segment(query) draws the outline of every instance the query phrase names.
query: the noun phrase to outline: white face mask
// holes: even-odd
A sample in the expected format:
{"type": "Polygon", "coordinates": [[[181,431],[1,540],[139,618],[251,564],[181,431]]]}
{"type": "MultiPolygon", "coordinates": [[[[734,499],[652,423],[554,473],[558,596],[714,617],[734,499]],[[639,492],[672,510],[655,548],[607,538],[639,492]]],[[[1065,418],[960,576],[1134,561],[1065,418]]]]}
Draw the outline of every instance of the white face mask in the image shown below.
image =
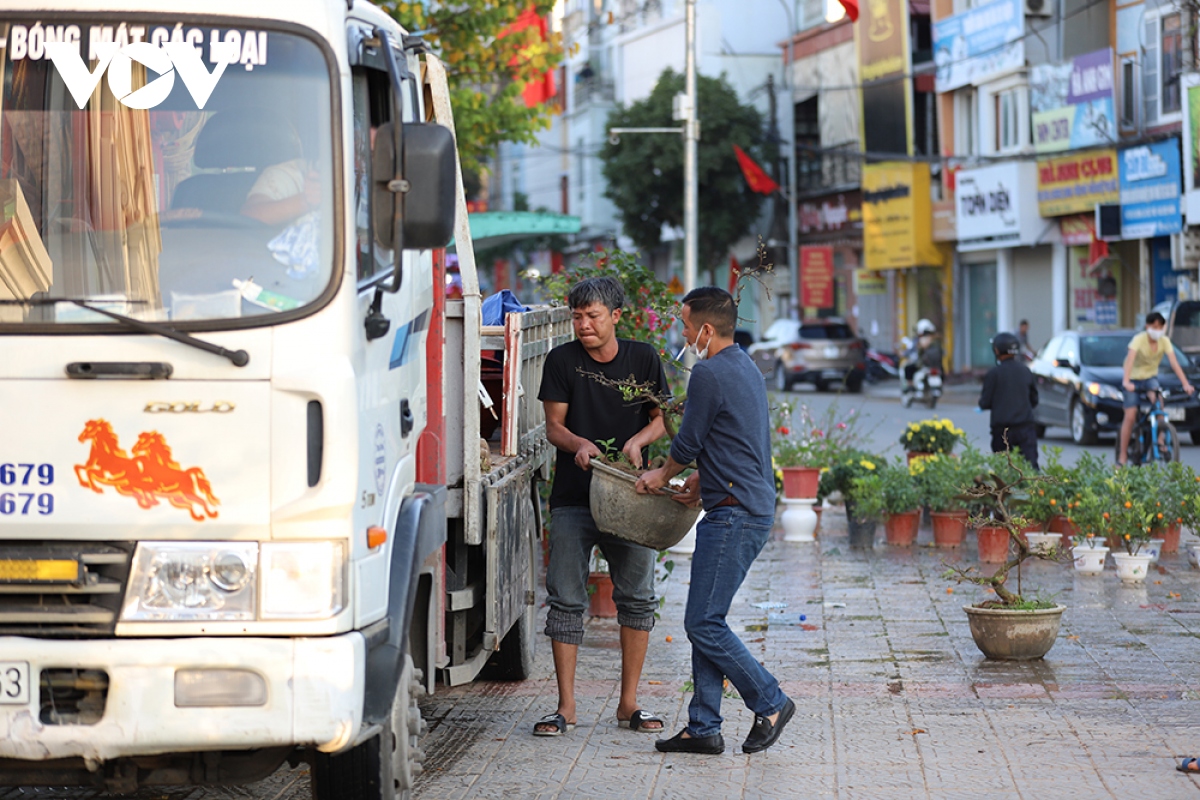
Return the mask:
{"type": "Polygon", "coordinates": [[[1157,341],[1161,339],[1165,333],[1165,329],[1153,328],[1147,329],[1147,333],[1149,337],[1152,341],[1157,341]]]}
{"type": "Polygon", "coordinates": [[[710,336],[709,341],[701,351],[697,346],[700,334],[698,332],[696,342],[685,345],[676,358],[678,360],[687,352],[691,352],[695,354],[698,360],[706,360],[708,356],[712,336],[710,336]]]}

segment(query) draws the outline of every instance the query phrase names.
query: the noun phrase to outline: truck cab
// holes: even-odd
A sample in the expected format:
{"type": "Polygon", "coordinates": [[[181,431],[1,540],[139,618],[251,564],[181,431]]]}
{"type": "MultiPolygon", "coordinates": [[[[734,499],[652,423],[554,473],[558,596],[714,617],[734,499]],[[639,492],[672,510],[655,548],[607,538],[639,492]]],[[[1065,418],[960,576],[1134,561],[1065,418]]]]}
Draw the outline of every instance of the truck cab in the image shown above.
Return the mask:
{"type": "Polygon", "coordinates": [[[417,693],[433,688],[436,671],[452,683],[471,679],[491,660],[521,678],[531,644],[534,490],[548,457],[535,409],[523,402],[522,373],[566,333],[565,314],[550,310],[488,332],[478,322],[478,281],[464,274],[465,299],[446,307],[438,251],[456,231],[460,253],[470,248],[444,73],[420,43],[370,3],[353,0],[283,0],[129,3],[52,0],[0,11],[4,79],[0,118],[0,607],[0,784],[92,785],[119,792],[149,784],[242,782],[263,777],[285,762],[312,764],[315,796],[405,797],[419,768],[417,693]],[[487,335],[508,357],[511,416],[492,464],[479,464],[477,365],[487,335]]]}

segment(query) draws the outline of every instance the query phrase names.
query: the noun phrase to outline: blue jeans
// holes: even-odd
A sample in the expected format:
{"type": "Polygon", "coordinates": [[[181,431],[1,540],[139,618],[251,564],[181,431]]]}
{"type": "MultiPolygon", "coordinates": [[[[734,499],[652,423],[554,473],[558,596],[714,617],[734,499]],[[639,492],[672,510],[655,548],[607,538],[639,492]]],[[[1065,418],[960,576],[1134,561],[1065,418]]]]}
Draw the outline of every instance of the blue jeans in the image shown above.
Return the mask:
{"type": "Polygon", "coordinates": [[[1147,379],[1131,380],[1131,383],[1136,387],[1134,391],[1125,390],[1122,386],[1123,402],[1123,408],[1137,408],[1140,403],[1139,392],[1153,391],[1157,392],[1161,390],[1159,382],[1155,376],[1147,379]]]}
{"type": "Polygon", "coordinates": [[[781,710],[787,699],[776,680],[755,658],[728,625],[726,618],[734,597],[768,538],[774,517],[751,515],[741,506],[724,506],[708,511],[698,525],[685,618],[685,629],[692,644],[694,695],[690,704],[688,732],[693,736],[706,737],[720,733],[722,718],[720,711],[724,680],[727,676],[749,709],[759,716],[769,716],[781,710]]]}
{"type": "Polygon", "coordinates": [[[618,625],[646,631],[653,630],[658,603],[654,591],[654,571],[657,554],[653,549],[599,531],[588,507],[567,506],[552,509],[550,524],[550,554],[546,580],[549,607],[545,632],[554,641],[577,645],[583,640],[583,615],[589,604],[587,588],[590,555],[597,544],[608,562],[613,585],[613,599],[618,611],[618,625]]]}

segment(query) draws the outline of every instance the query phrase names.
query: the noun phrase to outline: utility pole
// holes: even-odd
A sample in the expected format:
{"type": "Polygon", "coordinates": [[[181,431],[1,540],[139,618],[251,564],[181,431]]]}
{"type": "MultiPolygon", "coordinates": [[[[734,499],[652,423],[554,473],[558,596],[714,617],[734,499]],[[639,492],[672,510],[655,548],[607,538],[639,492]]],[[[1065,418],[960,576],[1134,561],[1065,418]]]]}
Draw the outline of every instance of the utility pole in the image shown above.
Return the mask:
{"type": "MultiPolygon", "coordinates": [[[[788,212],[788,261],[790,280],[791,302],[795,305],[797,318],[801,317],[798,247],[797,170],[797,133],[795,123],[795,95],[792,78],[794,58],[794,43],[796,31],[794,6],[788,5],[792,0],[780,0],[788,16],[788,34],[787,59],[784,71],[784,83],[787,94],[785,106],[788,110],[790,122],[791,136],[787,151],[788,187],[787,202],[788,212]]],[[[785,316],[791,318],[791,309],[785,309],[785,316]]]]}
{"type": "Polygon", "coordinates": [[[695,0],[686,0],[685,27],[686,50],[685,63],[685,86],[686,96],[683,125],[684,131],[684,286],[686,292],[696,288],[698,255],[698,213],[697,143],[699,138],[697,118],[695,0]]]}

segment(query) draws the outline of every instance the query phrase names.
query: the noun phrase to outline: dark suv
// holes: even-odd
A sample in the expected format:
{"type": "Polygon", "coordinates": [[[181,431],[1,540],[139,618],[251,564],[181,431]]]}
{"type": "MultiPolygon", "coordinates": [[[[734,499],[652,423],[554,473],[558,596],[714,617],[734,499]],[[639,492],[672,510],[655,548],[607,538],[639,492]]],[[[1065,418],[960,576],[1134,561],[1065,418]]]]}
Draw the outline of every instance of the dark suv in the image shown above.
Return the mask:
{"type": "Polygon", "coordinates": [[[820,391],[832,388],[858,393],[861,389],[865,373],[865,350],[862,341],[843,320],[831,318],[804,322],[788,319],[777,319],[768,329],[761,340],[748,347],[749,354],[778,391],[788,391],[796,382],[810,382],[820,391]]]}

